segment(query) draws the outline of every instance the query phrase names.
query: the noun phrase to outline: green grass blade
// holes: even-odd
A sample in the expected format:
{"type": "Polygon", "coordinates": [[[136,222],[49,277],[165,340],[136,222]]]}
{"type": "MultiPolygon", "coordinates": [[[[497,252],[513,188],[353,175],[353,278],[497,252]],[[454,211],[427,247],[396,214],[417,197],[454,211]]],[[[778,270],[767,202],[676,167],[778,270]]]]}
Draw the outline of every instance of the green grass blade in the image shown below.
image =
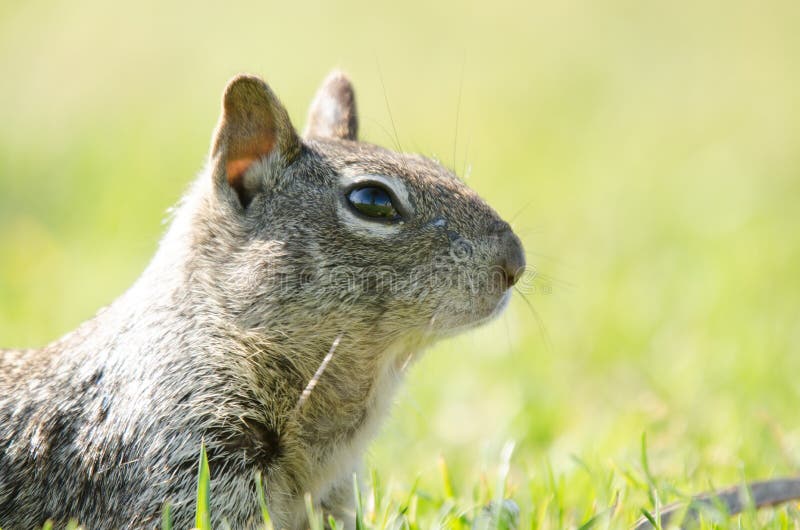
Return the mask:
{"type": "Polygon", "coordinates": [[[501,453],[500,465],[498,470],[497,485],[495,492],[495,497],[492,506],[492,528],[498,528],[500,521],[506,493],[506,484],[510,470],[510,463],[515,446],[515,442],[509,441],[504,444],[501,453]]]}
{"type": "Polygon", "coordinates": [[[443,484],[445,495],[447,499],[452,499],[455,497],[455,493],[447,464],[445,458],[440,454],[438,461],[438,465],[440,472],[443,484]]]}
{"type": "Polygon", "coordinates": [[[204,443],[201,443],[200,458],[198,472],[198,478],[196,508],[195,521],[195,527],[199,530],[211,530],[211,519],[209,509],[210,471],[208,463],[207,455],[204,443]]]}
{"type": "Polygon", "coordinates": [[[380,482],[380,478],[376,468],[372,467],[370,470],[370,481],[372,488],[374,503],[376,508],[381,505],[382,499],[382,491],[380,482]]]}
{"type": "Polygon", "coordinates": [[[323,530],[323,523],[322,516],[317,514],[314,508],[312,498],[310,494],[306,493],[304,497],[307,516],[309,522],[309,526],[310,530],[323,530]]]}
{"type": "Polygon", "coordinates": [[[642,515],[648,520],[653,527],[653,528],[658,529],[660,530],[661,526],[660,524],[660,520],[658,520],[647,510],[643,508],[641,511],[642,515]]]}
{"type": "Polygon", "coordinates": [[[412,500],[416,495],[419,484],[420,479],[420,475],[417,475],[403,503],[399,506],[398,510],[400,514],[407,514],[412,504],[412,500]]]}
{"type": "Polygon", "coordinates": [[[593,528],[604,518],[608,516],[610,510],[606,510],[602,512],[593,516],[580,526],[577,530],[589,530],[593,528]]]}
{"type": "Polygon", "coordinates": [[[255,476],[259,503],[263,522],[265,530],[272,530],[273,528],[266,501],[265,494],[265,486],[264,486],[261,472],[259,470],[255,476]]]}
{"type": "Polygon", "coordinates": [[[161,526],[161,530],[172,530],[171,509],[170,505],[168,502],[163,505],[162,511],[161,526]]]}
{"type": "Polygon", "coordinates": [[[643,432],[641,436],[641,463],[647,482],[651,489],[655,489],[656,487],[655,480],[652,473],[650,468],[647,450],[647,441],[646,432],[643,432]]]}
{"type": "Polygon", "coordinates": [[[356,530],[366,530],[363,515],[363,504],[359,485],[357,476],[354,472],[353,477],[354,496],[355,500],[356,519],[355,523],[356,525],[356,530]]]}

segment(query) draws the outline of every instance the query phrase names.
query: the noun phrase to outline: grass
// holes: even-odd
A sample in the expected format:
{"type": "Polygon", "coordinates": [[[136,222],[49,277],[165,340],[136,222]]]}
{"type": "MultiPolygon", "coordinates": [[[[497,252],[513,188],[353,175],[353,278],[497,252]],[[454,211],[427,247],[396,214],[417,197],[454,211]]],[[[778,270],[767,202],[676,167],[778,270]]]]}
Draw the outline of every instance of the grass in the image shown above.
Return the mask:
{"type": "MultiPolygon", "coordinates": [[[[299,129],[317,83],[334,65],[349,71],[357,85],[364,139],[436,156],[453,167],[505,217],[512,220],[540,277],[528,297],[546,329],[547,340],[527,304],[516,295],[507,314],[485,328],[443,343],[427,353],[410,375],[390,418],[367,456],[375,478],[363,495],[365,527],[384,528],[403,520],[420,528],[466,528],[492,499],[513,498],[519,508],[519,528],[627,528],[642,514],[707,489],[800,472],[800,354],[800,208],[800,81],[797,1],[647,3],[619,0],[594,4],[567,2],[430,3],[414,0],[392,5],[346,1],[309,6],[248,1],[224,8],[214,3],[145,1],[122,7],[97,1],[34,0],[0,5],[0,346],[37,346],[66,333],[122,292],[138,275],[155,249],[163,218],[202,163],[226,79],[241,70],[264,74],[283,100],[299,129]],[[497,484],[508,439],[515,442],[502,488],[497,484]]],[[[720,527],[794,528],[799,524],[796,507],[790,506],[720,522],[720,527]]]]}
{"type": "Polygon", "coordinates": [[[211,530],[211,516],[209,506],[210,484],[210,471],[205,446],[201,444],[201,449],[198,467],[198,481],[196,506],[195,527],[199,530],[211,530]]]}
{"type": "MultiPolygon", "coordinates": [[[[611,472],[602,477],[603,487],[612,492],[611,502],[598,503],[596,498],[582,506],[565,506],[562,499],[566,489],[570,487],[569,481],[555,478],[550,471],[544,491],[539,491],[542,485],[536,479],[516,484],[509,476],[513,446],[510,442],[503,448],[494,484],[483,475],[467,495],[455,495],[446,460],[440,458],[441,484],[437,490],[429,491],[418,490],[416,483],[409,489],[390,486],[384,490],[379,473],[373,468],[367,490],[362,492],[355,477],[353,505],[356,516],[356,530],[415,530],[435,528],[445,530],[498,530],[575,528],[579,530],[631,528],[631,517],[645,517],[659,530],[661,498],[678,498],[688,507],[690,497],[650,474],[645,436],[643,435],[640,470],[611,472]],[[627,500],[645,492],[649,500],[646,505],[637,507],[635,503],[627,500]],[[538,496],[526,497],[524,491],[544,493],[538,496]]],[[[800,511],[797,506],[787,505],[761,513],[751,509],[735,517],[728,517],[723,506],[707,507],[701,510],[697,526],[700,530],[755,528],[788,530],[800,526],[800,511]]],[[[205,449],[201,447],[198,472],[195,529],[211,530],[209,499],[211,475],[205,449]]],[[[257,474],[253,485],[258,489],[264,530],[274,530],[263,495],[265,485],[257,474]]],[[[323,530],[323,514],[316,509],[310,494],[305,499],[311,530],[323,530]]],[[[164,506],[162,529],[168,530],[172,528],[168,505],[164,506]]],[[[342,528],[341,522],[329,517],[327,523],[331,530],[342,528]]],[[[66,530],[80,530],[79,524],[72,522],[66,530]]],[[[587,474],[604,473],[585,466],[587,474]]],[[[42,530],[51,530],[52,524],[46,523],[42,530]]],[[[222,528],[230,528],[223,519],[222,528]]]]}

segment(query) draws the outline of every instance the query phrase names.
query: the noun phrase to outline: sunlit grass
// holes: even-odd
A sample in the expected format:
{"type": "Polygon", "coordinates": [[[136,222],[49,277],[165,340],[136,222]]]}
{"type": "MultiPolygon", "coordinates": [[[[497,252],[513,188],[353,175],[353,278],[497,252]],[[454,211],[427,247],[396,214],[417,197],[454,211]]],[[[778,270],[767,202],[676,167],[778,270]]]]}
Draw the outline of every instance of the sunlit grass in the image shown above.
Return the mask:
{"type": "MultiPolygon", "coordinates": [[[[473,485],[464,484],[464,492],[456,491],[451,481],[448,465],[444,458],[439,459],[441,483],[433,490],[420,490],[415,482],[409,489],[399,487],[391,481],[384,486],[379,472],[373,468],[366,489],[362,491],[355,476],[353,504],[357,530],[418,530],[436,528],[444,530],[498,530],[579,528],[630,529],[634,520],[644,517],[661,530],[660,515],[665,505],[663,499],[672,499],[688,507],[692,497],[653,475],[648,462],[646,437],[642,436],[639,468],[635,470],[611,470],[593,469],[583,462],[577,462],[593,479],[593,484],[556,477],[549,466],[544,481],[529,477],[519,483],[509,476],[514,445],[509,443],[501,450],[495,477],[479,476],[473,485]],[[565,492],[575,488],[580,501],[570,506],[564,503],[565,492]],[[641,505],[636,494],[645,494],[647,500],[641,505]]],[[[700,529],[736,529],[745,528],[788,529],[800,526],[800,512],[797,506],[789,505],[758,512],[752,508],[734,517],[727,516],[724,505],[702,507],[696,527],[700,529]]],[[[210,481],[212,477],[205,451],[200,449],[195,527],[204,530],[211,528],[210,481]]],[[[320,512],[311,496],[306,493],[305,501],[310,530],[336,529],[342,528],[342,522],[320,512]]],[[[259,490],[263,530],[275,530],[262,494],[266,486],[256,474],[253,485],[259,490]]],[[[169,512],[165,509],[161,528],[172,528],[169,512]]],[[[221,523],[223,528],[231,528],[223,517],[221,523]]],[[[680,512],[673,524],[681,520],[684,512],[680,512]]]]}

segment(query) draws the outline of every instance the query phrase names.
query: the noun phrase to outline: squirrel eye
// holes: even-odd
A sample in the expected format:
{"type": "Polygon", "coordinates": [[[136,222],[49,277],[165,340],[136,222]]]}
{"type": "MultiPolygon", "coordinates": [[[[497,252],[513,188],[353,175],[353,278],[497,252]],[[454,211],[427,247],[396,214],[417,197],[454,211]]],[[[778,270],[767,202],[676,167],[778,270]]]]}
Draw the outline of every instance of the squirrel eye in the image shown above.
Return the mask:
{"type": "Polygon", "coordinates": [[[376,219],[392,221],[400,219],[400,216],[393,204],[392,199],[388,192],[380,187],[371,185],[353,189],[348,193],[347,198],[350,205],[362,214],[368,217],[376,219]]]}

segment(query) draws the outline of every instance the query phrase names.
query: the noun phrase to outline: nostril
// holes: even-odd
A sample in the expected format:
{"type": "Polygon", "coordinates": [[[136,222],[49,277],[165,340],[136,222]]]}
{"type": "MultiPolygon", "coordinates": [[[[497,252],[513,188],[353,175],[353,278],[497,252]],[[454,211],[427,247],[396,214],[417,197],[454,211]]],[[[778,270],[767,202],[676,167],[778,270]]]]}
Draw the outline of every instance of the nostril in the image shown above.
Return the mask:
{"type": "Polygon", "coordinates": [[[524,272],[524,265],[521,267],[513,267],[505,266],[504,271],[506,278],[506,282],[507,288],[513,287],[519,280],[522,276],[524,272]]]}
{"type": "Polygon", "coordinates": [[[523,248],[519,239],[514,233],[508,230],[504,238],[503,247],[501,251],[501,258],[499,262],[504,279],[505,279],[506,289],[513,287],[520,280],[524,273],[526,264],[523,248]]]}
{"type": "Polygon", "coordinates": [[[525,267],[524,262],[522,265],[510,263],[504,260],[502,267],[502,271],[505,282],[506,289],[513,287],[520,280],[524,273],[525,267]]]}

